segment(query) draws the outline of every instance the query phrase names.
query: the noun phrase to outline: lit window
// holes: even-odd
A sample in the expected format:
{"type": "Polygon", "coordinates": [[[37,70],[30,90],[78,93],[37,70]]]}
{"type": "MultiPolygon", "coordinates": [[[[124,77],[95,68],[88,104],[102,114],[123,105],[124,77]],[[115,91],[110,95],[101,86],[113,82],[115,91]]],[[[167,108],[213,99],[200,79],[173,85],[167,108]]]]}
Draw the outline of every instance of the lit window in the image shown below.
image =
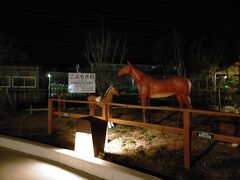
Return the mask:
{"type": "Polygon", "coordinates": [[[0,76],[0,87],[10,87],[10,76],[0,76]]]}
{"type": "Polygon", "coordinates": [[[32,76],[18,76],[20,77],[15,76],[13,77],[12,78],[12,86],[15,88],[36,88],[36,77],[32,76]]]}
{"type": "Polygon", "coordinates": [[[27,87],[36,87],[36,78],[25,78],[25,84],[23,84],[27,87]]]}

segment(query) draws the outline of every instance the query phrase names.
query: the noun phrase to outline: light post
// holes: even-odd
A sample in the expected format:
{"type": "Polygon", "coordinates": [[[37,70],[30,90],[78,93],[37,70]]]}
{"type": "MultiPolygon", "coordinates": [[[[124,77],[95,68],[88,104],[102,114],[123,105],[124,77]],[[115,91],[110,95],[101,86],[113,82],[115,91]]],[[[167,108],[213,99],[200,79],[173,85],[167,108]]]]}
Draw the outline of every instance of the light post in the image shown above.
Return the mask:
{"type": "Polygon", "coordinates": [[[49,79],[48,83],[48,87],[49,97],[51,97],[51,74],[48,74],[48,81],[49,79]]]}

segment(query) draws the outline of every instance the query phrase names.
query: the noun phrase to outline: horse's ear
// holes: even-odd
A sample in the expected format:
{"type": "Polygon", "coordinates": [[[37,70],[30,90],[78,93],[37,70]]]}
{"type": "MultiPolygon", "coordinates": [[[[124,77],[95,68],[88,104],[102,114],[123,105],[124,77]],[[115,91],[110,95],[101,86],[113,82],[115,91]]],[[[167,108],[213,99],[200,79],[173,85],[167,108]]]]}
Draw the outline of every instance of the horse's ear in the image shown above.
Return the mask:
{"type": "Polygon", "coordinates": [[[128,64],[130,65],[131,64],[128,60],[127,63],[128,64]]]}

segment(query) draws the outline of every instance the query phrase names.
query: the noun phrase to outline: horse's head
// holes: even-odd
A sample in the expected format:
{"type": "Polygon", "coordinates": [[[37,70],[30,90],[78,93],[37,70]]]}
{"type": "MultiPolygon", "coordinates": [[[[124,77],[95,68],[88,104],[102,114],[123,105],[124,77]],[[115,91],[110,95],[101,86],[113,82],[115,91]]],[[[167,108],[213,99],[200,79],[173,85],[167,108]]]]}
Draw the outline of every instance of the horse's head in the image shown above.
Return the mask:
{"type": "Polygon", "coordinates": [[[146,74],[135,66],[128,62],[128,65],[123,66],[120,70],[119,68],[117,75],[120,76],[127,75],[131,75],[131,77],[137,82],[135,83],[140,83],[140,82],[144,75],[145,77],[146,75],[146,74]]]}
{"type": "Polygon", "coordinates": [[[118,70],[117,75],[120,76],[126,75],[131,73],[131,65],[128,61],[128,65],[123,66],[122,68],[118,70]]]}
{"type": "Polygon", "coordinates": [[[111,85],[107,90],[104,96],[108,96],[109,94],[119,96],[120,95],[119,91],[117,87],[113,85],[111,85]]]}
{"type": "Polygon", "coordinates": [[[110,91],[113,95],[118,96],[120,95],[119,90],[116,86],[112,86],[111,90],[110,91]]]}

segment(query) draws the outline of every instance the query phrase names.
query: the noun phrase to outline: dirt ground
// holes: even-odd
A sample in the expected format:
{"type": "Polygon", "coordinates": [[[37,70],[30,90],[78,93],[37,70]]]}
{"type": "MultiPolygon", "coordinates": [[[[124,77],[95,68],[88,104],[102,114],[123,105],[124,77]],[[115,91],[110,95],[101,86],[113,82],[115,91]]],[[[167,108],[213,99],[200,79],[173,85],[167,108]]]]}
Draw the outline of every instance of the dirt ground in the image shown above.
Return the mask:
{"type": "MultiPolygon", "coordinates": [[[[193,138],[192,148],[193,166],[191,170],[185,170],[183,160],[183,145],[182,136],[178,134],[160,132],[152,129],[147,129],[129,126],[119,125],[118,123],[115,127],[108,129],[108,142],[104,153],[102,153],[100,158],[135,169],[166,179],[202,179],[240,179],[240,146],[234,147],[230,143],[214,142],[211,140],[199,138],[193,138]]],[[[54,118],[53,123],[53,134],[48,137],[47,130],[47,112],[33,112],[32,116],[29,112],[24,111],[11,113],[5,112],[0,114],[0,134],[18,137],[73,150],[76,127],[76,120],[65,118],[54,118]]],[[[152,123],[156,123],[167,124],[171,126],[176,126],[176,115],[163,112],[161,113],[152,113],[152,123]]],[[[114,116],[125,119],[137,118],[141,119],[141,113],[136,111],[126,113],[123,109],[115,112],[114,116]]],[[[206,123],[194,124],[200,129],[211,131],[215,128],[208,118],[206,123]]],[[[193,117],[198,120],[204,117],[193,117]]]]}

